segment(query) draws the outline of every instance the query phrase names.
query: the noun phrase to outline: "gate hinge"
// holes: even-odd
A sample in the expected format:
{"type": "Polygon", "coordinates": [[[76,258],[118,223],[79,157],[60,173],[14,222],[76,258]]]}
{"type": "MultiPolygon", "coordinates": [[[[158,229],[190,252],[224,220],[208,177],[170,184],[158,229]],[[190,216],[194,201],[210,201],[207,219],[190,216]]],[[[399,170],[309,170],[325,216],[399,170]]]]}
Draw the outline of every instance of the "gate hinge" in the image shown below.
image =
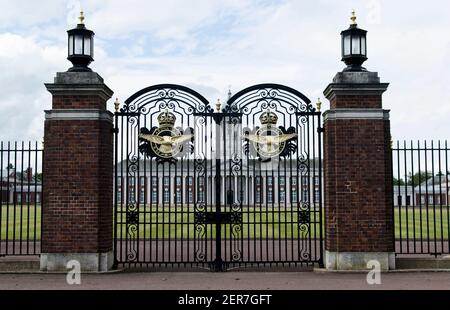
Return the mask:
{"type": "Polygon", "coordinates": [[[325,130],[323,129],[325,128],[320,126],[317,128],[317,132],[319,133],[323,133],[325,130]]]}
{"type": "Polygon", "coordinates": [[[114,128],[110,131],[112,131],[112,133],[119,133],[119,129],[118,128],[114,128]]]}

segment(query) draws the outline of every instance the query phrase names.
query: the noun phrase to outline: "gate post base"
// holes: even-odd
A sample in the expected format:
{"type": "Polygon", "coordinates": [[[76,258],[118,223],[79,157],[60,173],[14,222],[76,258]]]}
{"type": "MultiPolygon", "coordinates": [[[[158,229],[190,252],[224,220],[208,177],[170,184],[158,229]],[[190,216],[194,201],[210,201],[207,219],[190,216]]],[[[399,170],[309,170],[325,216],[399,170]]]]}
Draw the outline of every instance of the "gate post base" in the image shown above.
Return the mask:
{"type": "Polygon", "coordinates": [[[330,271],[359,271],[364,270],[364,271],[373,269],[373,266],[367,266],[368,262],[373,261],[377,261],[380,265],[380,271],[386,271],[395,269],[395,252],[335,252],[325,251],[325,259],[326,269],[330,271]]]}
{"type": "Polygon", "coordinates": [[[73,268],[73,266],[67,266],[67,263],[73,260],[80,262],[81,272],[105,272],[111,270],[113,266],[114,260],[113,252],[111,250],[110,252],[100,253],[42,253],[40,257],[40,271],[67,271],[73,268]]]}

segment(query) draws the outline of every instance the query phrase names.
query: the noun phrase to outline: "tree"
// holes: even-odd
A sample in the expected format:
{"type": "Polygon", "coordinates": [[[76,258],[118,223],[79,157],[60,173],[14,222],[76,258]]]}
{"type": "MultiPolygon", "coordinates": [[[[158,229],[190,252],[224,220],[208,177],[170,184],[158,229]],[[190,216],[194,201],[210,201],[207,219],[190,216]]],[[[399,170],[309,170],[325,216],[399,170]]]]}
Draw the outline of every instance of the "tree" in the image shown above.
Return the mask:
{"type": "Polygon", "coordinates": [[[396,186],[401,185],[405,185],[405,184],[404,180],[400,178],[401,179],[396,179],[394,176],[393,181],[393,185],[398,185],[396,186]]]}
{"type": "Polygon", "coordinates": [[[413,175],[410,173],[409,172],[408,179],[408,185],[415,185],[413,186],[419,185],[424,182],[428,180],[433,177],[433,174],[431,172],[427,171],[419,171],[413,175]]]}
{"type": "Polygon", "coordinates": [[[35,173],[33,176],[33,181],[37,182],[39,182],[37,183],[42,182],[42,173],[35,173]]]}

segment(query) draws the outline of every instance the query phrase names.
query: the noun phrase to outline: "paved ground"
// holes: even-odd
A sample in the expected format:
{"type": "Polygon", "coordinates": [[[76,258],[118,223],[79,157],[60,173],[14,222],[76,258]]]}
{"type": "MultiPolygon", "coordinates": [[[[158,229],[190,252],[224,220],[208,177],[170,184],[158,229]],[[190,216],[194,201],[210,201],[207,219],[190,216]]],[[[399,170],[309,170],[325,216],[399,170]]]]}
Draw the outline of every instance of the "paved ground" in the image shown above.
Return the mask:
{"type": "Polygon", "coordinates": [[[9,289],[83,289],[88,290],[107,289],[133,290],[138,289],[161,290],[193,290],[202,289],[237,290],[254,289],[263,290],[270,289],[275,290],[296,289],[354,289],[358,290],[387,289],[443,289],[450,290],[450,272],[407,272],[385,273],[381,275],[382,285],[368,285],[366,281],[366,274],[360,273],[344,273],[298,272],[227,272],[223,273],[201,272],[156,272],[126,273],[122,272],[109,274],[81,274],[81,285],[67,285],[65,274],[0,274],[0,290],[9,289]]]}

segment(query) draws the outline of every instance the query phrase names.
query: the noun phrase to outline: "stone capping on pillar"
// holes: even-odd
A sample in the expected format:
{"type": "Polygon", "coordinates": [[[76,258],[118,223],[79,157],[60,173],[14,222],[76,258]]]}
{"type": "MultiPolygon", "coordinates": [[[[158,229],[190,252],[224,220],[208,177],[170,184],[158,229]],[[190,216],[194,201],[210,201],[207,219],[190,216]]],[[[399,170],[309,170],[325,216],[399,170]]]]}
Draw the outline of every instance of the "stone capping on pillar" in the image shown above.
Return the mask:
{"type": "Polygon", "coordinates": [[[103,100],[107,101],[113,96],[113,91],[105,85],[102,77],[95,72],[58,72],[54,79],[54,83],[45,83],[46,88],[52,95],[87,96],[91,95],[100,96],[103,100]]]}
{"type": "Polygon", "coordinates": [[[387,89],[390,83],[380,83],[380,79],[377,72],[339,72],[333,79],[333,83],[329,84],[323,93],[326,98],[331,101],[336,95],[343,95],[347,96],[360,95],[382,95],[387,89]]]}

